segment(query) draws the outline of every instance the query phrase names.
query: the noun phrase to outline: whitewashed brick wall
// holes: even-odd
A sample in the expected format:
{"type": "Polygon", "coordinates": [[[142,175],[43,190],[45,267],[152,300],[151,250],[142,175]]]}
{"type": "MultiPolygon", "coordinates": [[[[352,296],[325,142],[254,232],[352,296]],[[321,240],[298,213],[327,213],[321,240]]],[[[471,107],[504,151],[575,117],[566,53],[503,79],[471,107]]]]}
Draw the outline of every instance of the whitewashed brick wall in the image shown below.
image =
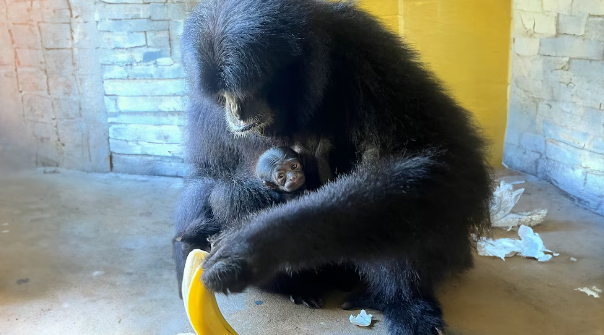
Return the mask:
{"type": "Polygon", "coordinates": [[[162,175],[184,175],[186,168],[183,162],[182,127],[185,119],[183,114],[186,105],[184,73],[180,61],[179,36],[182,32],[183,22],[193,5],[177,0],[106,0],[96,5],[97,28],[101,35],[100,61],[102,65],[105,106],[108,114],[109,130],[109,144],[112,156],[112,167],[115,172],[162,175]]]}
{"type": "Polygon", "coordinates": [[[512,68],[508,121],[503,162],[512,168],[527,172],[550,181],[573,196],[581,205],[604,215],[604,0],[514,0],[512,68]]]}
{"type": "Polygon", "coordinates": [[[186,104],[184,75],[181,63],[179,40],[184,20],[197,1],[169,0],[40,0],[36,1],[0,0],[0,80],[2,104],[0,108],[0,163],[9,154],[6,148],[18,146],[30,150],[37,166],[55,166],[92,171],[109,171],[142,174],[181,176],[187,172],[183,161],[182,138],[183,115],[186,104]]]}
{"type": "Polygon", "coordinates": [[[33,161],[39,166],[58,166],[89,171],[109,172],[110,160],[106,127],[107,117],[103,103],[103,92],[101,71],[96,44],[98,39],[94,14],[94,2],[82,0],[55,0],[33,1],[0,0],[0,92],[0,164],[18,153],[14,148],[31,155],[33,161]]]}

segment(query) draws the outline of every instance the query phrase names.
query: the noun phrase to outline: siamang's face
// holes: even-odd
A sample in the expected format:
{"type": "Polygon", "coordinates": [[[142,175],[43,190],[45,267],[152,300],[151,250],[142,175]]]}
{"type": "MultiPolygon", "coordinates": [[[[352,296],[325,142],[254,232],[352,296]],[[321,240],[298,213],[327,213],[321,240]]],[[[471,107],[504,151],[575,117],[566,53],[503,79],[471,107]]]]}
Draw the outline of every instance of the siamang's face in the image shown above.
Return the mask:
{"type": "Polygon", "coordinates": [[[298,13],[302,7],[295,1],[270,0],[283,12],[278,21],[275,16],[274,8],[247,4],[239,0],[209,0],[200,2],[188,20],[182,39],[184,61],[194,88],[206,97],[211,97],[222,107],[229,130],[235,135],[242,136],[252,133],[258,133],[268,135],[287,135],[295,130],[296,106],[300,106],[304,96],[303,85],[308,82],[302,66],[306,63],[304,49],[305,37],[308,30],[305,21],[300,19],[298,13]]]}
{"type": "Polygon", "coordinates": [[[305,181],[305,176],[302,165],[296,157],[292,159],[288,159],[277,163],[273,170],[273,180],[275,184],[277,184],[280,189],[286,192],[292,192],[297,190],[304,185],[305,181]]]}
{"type": "Polygon", "coordinates": [[[251,132],[263,133],[266,128],[271,126],[274,122],[275,114],[267,102],[266,98],[261,94],[257,93],[251,94],[234,94],[227,92],[222,92],[219,98],[224,106],[224,111],[229,129],[236,135],[245,135],[251,132]]]}
{"type": "Polygon", "coordinates": [[[255,76],[247,72],[238,77],[233,77],[227,88],[219,89],[216,95],[219,103],[222,107],[229,130],[237,136],[243,136],[253,133],[265,135],[286,134],[296,128],[299,100],[303,89],[300,85],[303,81],[298,74],[300,66],[296,58],[280,59],[283,65],[264,72],[262,76],[255,76]]]}

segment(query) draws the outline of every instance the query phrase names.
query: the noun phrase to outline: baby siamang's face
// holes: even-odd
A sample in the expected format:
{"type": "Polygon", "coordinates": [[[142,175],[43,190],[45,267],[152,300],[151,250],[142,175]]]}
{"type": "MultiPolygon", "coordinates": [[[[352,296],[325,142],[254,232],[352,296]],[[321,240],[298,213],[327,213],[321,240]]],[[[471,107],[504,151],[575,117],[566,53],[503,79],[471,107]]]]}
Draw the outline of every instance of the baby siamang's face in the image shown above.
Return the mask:
{"type": "Polygon", "coordinates": [[[296,157],[292,159],[288,159],[277,163],[273,170],[273,182],[277,184],[280,189],[286,192],[292,192],[297,190],[304,185],[305,181],[305,175],[302,166],[300,162],[296,157]]]}

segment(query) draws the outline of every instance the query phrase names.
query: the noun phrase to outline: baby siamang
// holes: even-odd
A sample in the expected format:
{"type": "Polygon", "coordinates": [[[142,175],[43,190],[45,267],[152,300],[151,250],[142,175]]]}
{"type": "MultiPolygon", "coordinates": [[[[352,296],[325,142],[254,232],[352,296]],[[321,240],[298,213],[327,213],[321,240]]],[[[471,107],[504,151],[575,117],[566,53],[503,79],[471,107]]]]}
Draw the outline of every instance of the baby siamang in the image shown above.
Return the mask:
{"type": "Polygon", "coordinates": [[[490,228],[488,209],[491,192],[491,178],[486,159],[486,144],[470,114],[452,99],[401,38],[381,25],[375,18],[349,3],[314,0],[204,0],[195,8],[185,25],[181,43],[189,85],[190,105],[188,109],[188,159],[193,168],[179,199],[176,220],[176,236],[188,231],[190,239],[173,242],[179,281],[187,253],[193,248],[209,248],[207,237],[220,234],[204,264],[203,281],[207,288],[219,292],[240,292],[250,285],[265,287],[276,280],[296,301],[319,307],[322,291],[317,289],[327,278],[325,269],[352,267],[367,289],[347,302],[346,307],[371,307],[383,310],[390,334],[436,334],[445,327],[434,288],[450,274],[463,272],[472,266],[473,234],[480,235],[490,228]],[[274,205],[269,191],[254,174],[254,163],[265,150],[277,146],[295,147],[312,154],[320,153],[332,174],[330,182],[286,203],[274,205]]]}
{"type": "Polygon", "coordinates": [[[278,202],[285,202],[295,198],[302,194],[306,189],[306,178],[304,170],[299,154],[289,147],[280,147],[276,148],[271,148],[261,155],[256,165],[256,176],[262,181],[265,186],[274,191],[274,199],[278,202]]]}

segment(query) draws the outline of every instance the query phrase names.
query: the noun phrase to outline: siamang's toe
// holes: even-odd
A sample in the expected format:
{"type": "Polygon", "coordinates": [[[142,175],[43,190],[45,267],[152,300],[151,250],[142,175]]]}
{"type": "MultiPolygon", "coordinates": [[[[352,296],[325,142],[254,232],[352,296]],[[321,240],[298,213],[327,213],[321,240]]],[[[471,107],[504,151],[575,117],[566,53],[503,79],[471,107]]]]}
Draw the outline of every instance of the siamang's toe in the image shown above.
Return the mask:
{"type": "Polygon", "coordinates": [[[379,306],[373,300],[370,295],[364,292],[356,293],[350,295],[347,299],[340,307],[345,310],[360,309],[373,309],[380,310],[379,306]]]}
{"type": "Polygon", "coordinates": [[[290,295],[290,299],[293,303],[297,304],[301,304],[309,308],[315,309],[319,309],[323,307],[324,303],[322,298],[320,297],[312,296],[294,295],[290,295]]]}

